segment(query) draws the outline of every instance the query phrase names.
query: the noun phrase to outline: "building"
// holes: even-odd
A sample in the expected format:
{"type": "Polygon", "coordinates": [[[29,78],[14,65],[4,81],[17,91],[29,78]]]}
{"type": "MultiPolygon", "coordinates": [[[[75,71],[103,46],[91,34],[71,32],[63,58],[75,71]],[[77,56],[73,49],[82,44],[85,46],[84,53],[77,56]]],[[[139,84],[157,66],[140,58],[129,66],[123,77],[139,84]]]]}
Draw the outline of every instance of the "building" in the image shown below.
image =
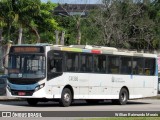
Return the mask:
{"type": "Polygon", "coordinates": [[[59,4],[54,10],[54,14],[57,15],[67,16],[80,15],[83,17],[84,17],[88,15],[90,10],[93,10],[98,8],[99,4],[61,4],[63,5],[59,4]]]}

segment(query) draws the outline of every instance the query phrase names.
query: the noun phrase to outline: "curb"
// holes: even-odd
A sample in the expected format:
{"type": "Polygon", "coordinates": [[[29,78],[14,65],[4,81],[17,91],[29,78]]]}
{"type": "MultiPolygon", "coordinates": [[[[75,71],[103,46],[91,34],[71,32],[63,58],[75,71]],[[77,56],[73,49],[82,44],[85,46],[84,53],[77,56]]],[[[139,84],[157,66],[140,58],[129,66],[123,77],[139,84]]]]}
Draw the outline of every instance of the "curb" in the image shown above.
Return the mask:
{"type": "Polygon", "coordinates": [[[0,101],[18,101],[23,99],[9,97],[5,96],[0,96],[0,101]]]}

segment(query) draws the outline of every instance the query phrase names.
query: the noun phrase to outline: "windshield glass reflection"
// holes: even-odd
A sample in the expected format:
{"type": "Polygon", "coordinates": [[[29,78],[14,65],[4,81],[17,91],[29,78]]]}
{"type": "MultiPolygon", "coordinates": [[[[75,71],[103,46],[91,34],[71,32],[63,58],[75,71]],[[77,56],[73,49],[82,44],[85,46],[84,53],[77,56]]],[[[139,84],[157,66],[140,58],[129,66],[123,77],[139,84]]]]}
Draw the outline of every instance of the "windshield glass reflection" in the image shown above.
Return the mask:
{"type": "Polygon", "coordinates": [[[10,55],[9,58],[9,68],[8,70],[10,79],[11,78],[41,78],[45,77],[45,57],[41,55],[30,54],[26,55],[28,54],[24,55],[10,55]]]}

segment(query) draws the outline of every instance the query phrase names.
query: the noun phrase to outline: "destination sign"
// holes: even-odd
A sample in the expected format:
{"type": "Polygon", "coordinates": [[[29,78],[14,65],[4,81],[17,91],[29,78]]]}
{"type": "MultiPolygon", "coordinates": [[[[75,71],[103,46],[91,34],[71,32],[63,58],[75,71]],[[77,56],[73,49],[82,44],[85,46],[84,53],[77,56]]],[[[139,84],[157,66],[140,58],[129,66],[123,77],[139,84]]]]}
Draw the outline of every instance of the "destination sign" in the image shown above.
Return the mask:
{"type": "Polygon", "coordinates": [[[31,47],[33,46],[27,47],[29,46],[25,47],[27,46],[16,46],[15,48],[15,46],[11,48],[11,52],[18,53],[40,53],[44,52],[43,48],[39,47],[33,47],[35,46],[31,47]]]}

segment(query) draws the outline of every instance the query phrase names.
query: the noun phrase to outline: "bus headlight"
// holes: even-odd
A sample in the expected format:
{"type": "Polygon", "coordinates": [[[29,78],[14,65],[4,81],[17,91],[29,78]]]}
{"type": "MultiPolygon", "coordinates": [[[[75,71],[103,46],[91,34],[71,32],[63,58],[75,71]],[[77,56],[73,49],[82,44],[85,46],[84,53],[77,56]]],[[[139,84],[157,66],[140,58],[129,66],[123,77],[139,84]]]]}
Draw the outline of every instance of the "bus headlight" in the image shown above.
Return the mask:
{"type": "Polygon", "coordinates": [[[35,87],[35,91],[37,91],[45,86],[45,83],[42,84],[35,87]]]}

